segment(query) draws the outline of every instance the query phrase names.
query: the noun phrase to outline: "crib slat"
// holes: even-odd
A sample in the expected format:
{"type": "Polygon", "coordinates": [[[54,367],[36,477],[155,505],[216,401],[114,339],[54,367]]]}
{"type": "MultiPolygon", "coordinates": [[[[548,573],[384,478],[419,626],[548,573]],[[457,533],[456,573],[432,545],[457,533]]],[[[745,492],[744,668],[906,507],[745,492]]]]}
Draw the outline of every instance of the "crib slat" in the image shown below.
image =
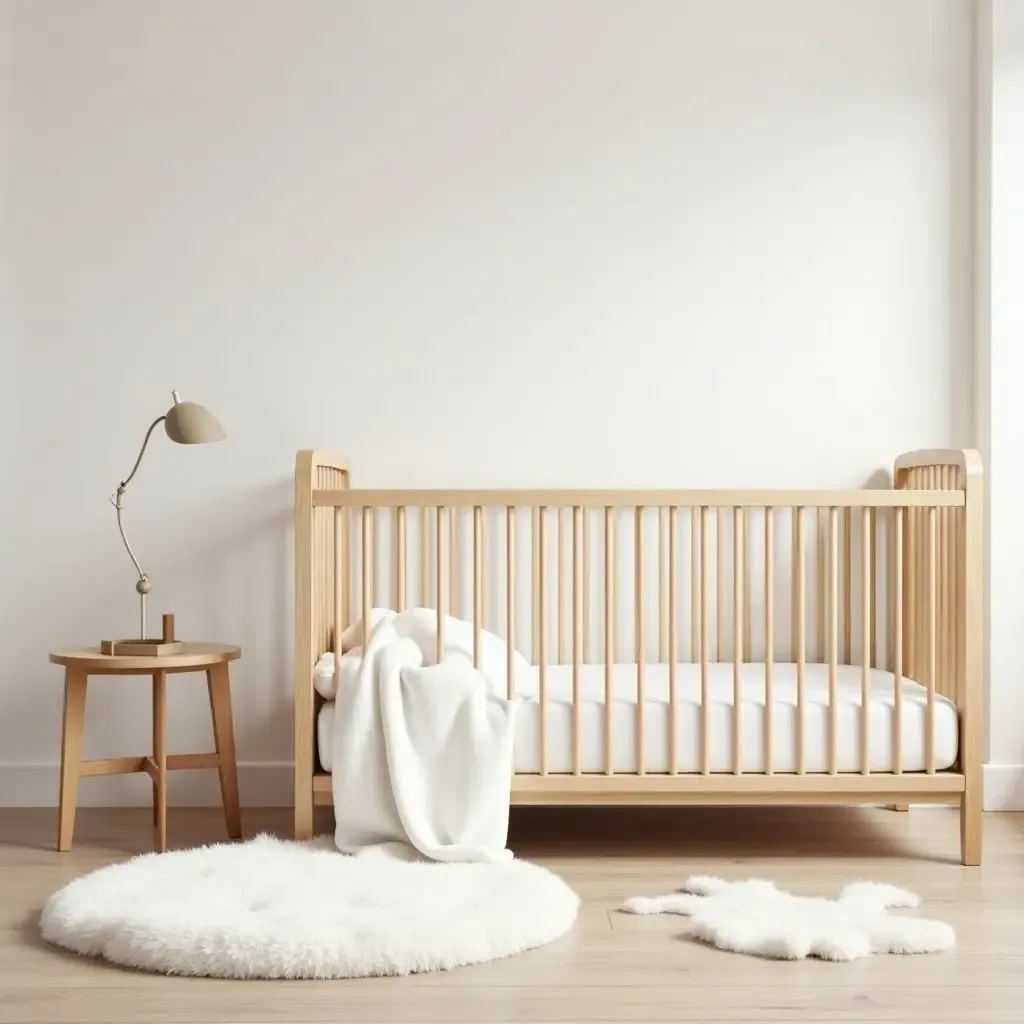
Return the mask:
{"type": "Polygon", "coordinates": [[[904,526],[907,510],[897,507],[894,511],[893,550],[894,573],[893,590],[893,679],[894,692],[893,757],[892,771],[896,774],[902,774],[902,695],[904,628],[904,526]]]}
{"type": "Polygon", "coordinates": [[[678,509],[675,505],[669,511],[668,568],[669,670],[669,726],[668,731],[669,753],[669,773],[673,775],[677,774],[677,673],[678,651],[678,617],[677,612],[678,594],[677,561],[678,509]]]}
{"type": "Polygon", "coordinates": [[[564,629],[565,615],[565,558],[563,530],[563,508],[555,508],[557,546],[556,587],[557,639],[557,647],[558,665],[566,664],[566,657],[564,629]]]}
{"type": "Polygon", "coordinates": [[[861,509],[862,523],[861,558],[861,597],[862,603],[861,616],[862,622],[861,683],[860,740],[860,774],[870,774],[870,682],[872,651],[872,576],[871,507],[865,507],[861,509]]]}
{"type": "Polygon", "coordinates": [[[334,667],[336,688],[340,677],[340,662],[342,655],[342,636],[345,629],[343,603],[344,545],[344,509],[336,507],[334,511],[334,531],[333,535],[334,553],[334,581],[333,638],[334,667]]]}
{"type": "MultiPolygon", "coordinates": [[[[947,652],[949,633],[949,626],[947,618],[948,568],[946,517],[946,509],[938,509],[937,514],[938,580],[938,691],[944,694],[948,694],[947,681],[947,671],[949,662],[947,652]]],[[[939,470],[938,487],[946,490],[948,482],[947,466],[941,466],[939,470]]]]}
{"type": "MultiPolygon", "coordinates": [[[[383,580],[385,574],[378,571],[380,566],[380,559],[378,539],[382,534],[380,524],[384,510],[375,506],[372,511],[371,536],[372,560],[372,575],[374,582],[374,591],[371,597],[371,603],[377,600],[377,579],[383,580]]],[[[387,594],[381,594],[381,603],[387,606],[387,594]]]]}
{"type": "Polygon", "coordinates": [[[726,508],[718,507],[716,511],[716,537],[717,547],[716,570],[716,661],[720,663],[724,660],[725,589],[725,538],[724,519],[726,512],[726,508]]]}
{"type": "Polygon", "coordinates": [[[636,775],[645,775],[644,740],[645,700],[645,666],[646,658],[645,643],[643,558],[644,554],[643,518],[644,508],[638,506],[635,511],[635,641],[637,696],[635,717],[636,775]]]}
{"type": "Polygon", "coordinates": [[[586,556],[580,551],[582,508],[577,506],[572,509],[572,570],[573,588],[572,611],[573,696],[572,705],[572,740],[573,774],[578,776],[581,772],[580,713],[581,693],[581,669],[583,650],[583,605],[582,601],[583,581],[583,562],[586,556]]]}
{"type": "Polygon", "coordinates": [[[539,516],[538,549],[538,585],[539,625],[538,648],[540,715],[540,774],[545,777],[548,773],[547,686],[547,628],[546,547],[546,508],[542,506],[538,509],[539,516]]]}
{"type": "Polygon", "coordinates": [[[400,612],[404,610],[406,601],[406,510],[404,506],[399,506],[395,511],[396,543],[396,609],[400,612]]]}
{"type": "Polygon", "coordinates": [[[362,642],[362,651],[365,658],[368,645],[370,625],[370,616],[372,604],[373,570],[374,561],[373,557],[372,522],[372,509],[365,506],[362,509],[362,642]]]}
{"type": "Polygon", "coordinates": [[[852,632],[853,610],[852,581],[853,574],[852,567],[851,508],[845,508],[842,515],[843,567],[842,577],[843,587],[843,638],[842,663],[848,665],[852,663],[852,632]]]}
{"type": "Polygon", "coordinates": [[[838,770],[838,745],[837,726],[838,704],[837,681],[838,611],[838,567],[837,508],[832,506],[828,511],[828,589],[827,612],[828,664],[828,774],[835,775],[838,770]]]}
{"type": "MultiPolygon", "coordinates": [[[[927,635],[929,610],[928,596],[929,547],[927,510],[919,508],[919,557],[918,578],[921,597],[918,603],[919,619],[917,645],[917,667],[922,679],[927,677],[929,670],[929,652],[927,635]]],[[[928,489],[928,481],[926,472],[925,477],[925,488],[928,489]]]]}
{"type": "Polygon", "coordinates": [[[937,564],[936,509],[930,506],[927,510],[927,521],[928,581],[926,642],[928,673],[927,671],[927,711],[925,745],[926,772],[932,775],[935,771],[934,726],[937,656],[936,616],[937,610],[937,564]]]}
{"type": "Polygon", "coordinates": [[[605,588],[604,598],[605,680],[604,730],[605,752],[605,775],[613,775],[613,669],[615,658],[615,635],[614,622],[615,612],[614,589],[614,509],[606,506],[604,526],[604,566],[605,588]]]}
{"type": "MultiPolygon", "coordinates": [[[[956,509],[948,513],[947,528],[948,558],[947,567],[948,576],[947,619],[946,628],[949,634],[947,650],[948,664],[948,687],[947,696],[959,705],[960,697],[958,678],[958,625],[961,620],[957,612],[959,600],[958,586],[957,525],[956,509]]],[[[957,467],[950,467],[948,482],[948,489],[955,490],[957,486],[957,467]]]]}
{"type": "Polygon", "coordinates": [[[743,609],[743,634],[742,661],[749,662],[752,658],[752,624],[751,611],[752,603],[750,599],[751,589],[751,577],[750,548],[747,535],[747,520],[744,516],[743,523],[743,530],[744,534],[742,539],[743,559],[743,572],[742,587],[744,596],[743,609]]]}
{"type": "Polygon", "coordinates": [[[796,754],[797,775],[805,775],[805,653],[806,641],[805,608],[806,602],[805,591],[806,561],[803,507],[798,507],[793,510],[796,520],[796,629],[797,687],[796,754]]]}
{"type": "Polygon", "coordinates": [[[427,506],[422,506],[420,510],[420,578],[421,582],[420,595],[420,603],[423,608],[428,608],[430,604],[429,585],[429,574],[430,536],[428,510],[427,506]]]}
{"type": "Polygon", "coordinates": [[[874,507],[869,507],[870,559],[872,582],[869,601],[870,667],[874,668],[879,661],[877,652],[878,642],[877,619],[876,613],[878,588],[882,579],[882,574],[877,571],[878,561],[878,509],[874,507]]]}
{"type": "Polygon", "coordinates": [[[588,665],[591,661],[591,603],[590,560],[590,535],[589,530],[590,510],[584,507],[581,511],[582,519],[582,606],[583,624],[582,628],[583,660],[588,665]]]}
{"type": "Polygon", "coordinates": [[[903,509],[903,563],[900,567],[902,580],[903,600],[903,671],[910,679],[914,677],[913,657],[914,587],[915,574],[914,569],[915,558],[913,538],[914,509],[903,509]]]}
{"type": "Polygon", "coordinates": [[[442,662],[444,651],[443,580],[444,576],[443,561],[443,545],[445,510],[444,506],[437,506],[436,511],[435,531],[436,535],[435,553],[436,559],[436,590],[437,652],[438,663],[442,662]]]}
{"type": "Polygon", "coordinates": [[[744,543],[745,527],[744,508],[738,505],[734,510],[733,541],[733,685],[733,718],[732,725],[733,773],[739,775],[742,771],[742,673],[743,651],[743,619],[745,599],[744,586],[744,564],[745,560],[744,543]]]}
{"type": "Polygon", "coordinates": [[[459,509],[453,508],[449,513],[449,562],[449,607],[456,618],[460,617],[459,610],[459,509]]]}
{"type": "Polygon", "coordinates": [[[700,571],[702,540],[702,514],[700,506],[691,508],[690,515],[691,552],[690,569],[690,663],[696,662],[700,658],[701,636],[701,620],[703,612],[701,604],[700,571]]]}
{"type": "Polygon", "coordinates": [[[481,666],[481,633],[483,621],[483,597],[484,593],[483,582],[483,511],[481,506],[474,506],[474,526],[473,545],[474,563],[473,586],[474,620],[474,665],[478,670],[481,666]]]}
{"type": "Polygon", "coordinates": [[[700,506],[699,531],[701,539],[700,578],[700,617],[701,639],[700,647],[701,667],[701,710],[700,733],[701,773],[707,776],[710,772],[709,727],[710,705],[708,662],[709,635],[707,610],[708,606],[708,553],[709,543],[707,527],[707,507],[700,506]]]}
{"type": "Polygon", "coordinates": [[[827,525],[828,510],[824,507],[818,507],[816,515],[817,521],[815,553],[816,557],[817,583],[816,615],[817,635],[817,660],[823,662],[826,657],[826,563],[827,525]]]}
{"type": "Polygon", "coordinates": [[[509,505],[506,510],[506,678],[506,696],[510,701],[515,693],[515,652],[516,648],[515,629],[515,552],[516,508],[509,505]]]}
{"type": "Polygon", "coordinates": [[[530,644],[534,652],[534,665],[541,665],[541,650],[540,646],[541,626],[541,601],[538,587],[541,577],[541,571],[538,565],[538,537],[541,531],[540,520],[540,509],[536,505],[530,509],[530,524],[529,535],[531,571],[530,584],[529,612],[530,616],[530,644]]]}
{"type": "Polygon", "coordinates": [[[774,510],[771,506],[765,508],[764,517],[764,551],[765,557],[764,572],[765,628],[765,700],[763,744],[764,752],[764,774],[773,775],[773,671],[774,649],[774,510]]]}
{"type": "Polygon", "coordinates": [[[659,662],[663,664],[667,661],[668,639],[668,603],[666,593],[668,585],[668,568],[665,555],[666,531],[668,516],[668,509],[664,506],[658,506],[658,544],[657,548],[658,568],[658,585],[659,637],[658,652],[659,662]]]}
{"type": "MultiPolygon", "coordinates": [[[[955,625],[953,631],[953,677],[956,683],[956,699],[963,705],[966,693],[964,688],[967,682],[964,677],[964,645],[966,638],[962,625],[967,623],[965,603],[966,597],[964,592],[965,574],[965,553],[964,520],[959,509],[954,509],[953,514],[953,618],[955,625]]],[[[956,486],[964,486],[958,470],[955,477],[956,486]]]]}
{"type": "Polygon", "coordinates": [[[351,621],[352,606],[351,601],[351,582],[352,562],[351,555],[352,547],[351,530],[351,509],[343,509],[342,524],[342,570],[339,578],[342,589],[342,616],[343,626],[347,627],[351,621]]]}

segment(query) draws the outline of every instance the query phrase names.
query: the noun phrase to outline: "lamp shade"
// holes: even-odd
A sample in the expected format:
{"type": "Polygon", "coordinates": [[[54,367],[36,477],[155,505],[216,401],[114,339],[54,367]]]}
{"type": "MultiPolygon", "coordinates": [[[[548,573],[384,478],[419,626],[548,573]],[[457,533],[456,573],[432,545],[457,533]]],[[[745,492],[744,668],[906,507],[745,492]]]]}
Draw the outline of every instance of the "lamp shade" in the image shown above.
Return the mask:
{"type": "Polygon", "coordinates": [[[174,391],[175,404],[168,410],[165,420],[165,429],[168,436],[174,442],[184,444],[198,444],[219,441],[226,438],[226,432],[215,416],[205,407],[196,403],[179,401],[174,391]]]}

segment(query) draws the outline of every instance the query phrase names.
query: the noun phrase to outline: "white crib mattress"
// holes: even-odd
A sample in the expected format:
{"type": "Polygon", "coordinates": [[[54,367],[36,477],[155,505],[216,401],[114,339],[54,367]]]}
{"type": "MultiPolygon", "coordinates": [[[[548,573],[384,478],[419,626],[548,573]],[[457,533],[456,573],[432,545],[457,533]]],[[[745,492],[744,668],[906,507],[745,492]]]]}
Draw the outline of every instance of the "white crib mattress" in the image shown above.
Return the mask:
{"type": "MultiPolygon", "coordinates": [[[[548,773],[572,773],[573,668],[565,665],[546,668],[548,773]]],[[[647,664],[644,676],[644,771],[662,774],[670,770],[669,725],[669,665],[647,664]]],[[[698,664],[686,663],[677,666],[676,698],[676,770],[682,773],[700,773],[701,672],[698,664]]],[[[579,708],[582,772],[599,773],[605,771],[605,665],[582,665],[579,708]]],[[[776,772],[796,772],[796,664],[776,663],[773,667],[771,768],[776,772]]],[[[742,664],[740,684],[742,771],[765,772],[765,665],[742,664]]],[[[636,772],[637,665],[613,665],[612,755],[614,772],[636,772]]],[[[733,771],[733,665],[709,664],[709,713],[710,769],[714,774],[733,771]]],[[[805,665],[805,772],[823,773],[828,771],[828,718],[829,668],[823,664],[805,665]]],[[[840,772],[860,772],[861,667],[840,665],[837,672],[837,764],[840,772]]],[[[871,771],[893,771],[894,689],[892,672],[875,669],[870,672],[869,750],[871,771]]],[[[539,673],[535,667],[528,679],[516,679],[516,694],[527,698],[517,712],[514,761],[517,773],[540,772],[540,732],[539,673]]],[[[926,689],[912,680],[902,679],[901,770],[908,772],[925,770],[926,689]]],[[[953,767],[958,754],[958,715],[954,704],[936,693],[934,732],[935,769],[953,767]]],[[[331,772],[335,705],[326,702],[319,713],[317,727],[318,750],[322,769],[331,772]]]]}

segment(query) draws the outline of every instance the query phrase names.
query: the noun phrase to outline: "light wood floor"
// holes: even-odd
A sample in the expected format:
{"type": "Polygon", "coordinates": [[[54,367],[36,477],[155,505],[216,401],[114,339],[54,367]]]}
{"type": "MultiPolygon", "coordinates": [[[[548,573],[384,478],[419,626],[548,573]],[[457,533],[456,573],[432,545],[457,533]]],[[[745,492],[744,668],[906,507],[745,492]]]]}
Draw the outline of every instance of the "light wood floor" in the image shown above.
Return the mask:
{"type": "MultiPolygon", "coordinates": [[[[301,1022],[544,1022],[679,1021],[708,1022],[859,1021],[975,1024],[1024,1021],[1024,815],[986,815],[984,867],[971,869],[959,866],[957,815],[944,809],[915,809],[908,814],[866,809],[697,808],[681,810],[515,810],[510,843],[518,853],[560,872],[583,896],[581,919],[572,934],[544,948],[496,963],[410,978],[327,982],[230,982],[149,976],[62,954],[41,943],[36,924],[40,905],[53,890],[84,872],[150,849],[149,810],[80,810],[74,849],[63,856],[54,851],[56,817],[53,811],[0,810],[0,1024],[184,1024],[301,1022]],[[829,894],[855,878],[892,881],[920,893],[923,911],[957,926],[960,946],[948,954],[907,958],[881,957],[847,964],[766,962],[707,949],[684,938],[679,917],[636,918],[615,913],[625,896],[667,890],[697,871],[731,877],[765,876],[807,892],[829,894]]],[[[224,837],[222,819],[214,810],[170,811],[171,847],[218,841],[224,837]]],[[[246,811],[243,818],[247,836],[263,829],[288,834],[288,812],[246,811]]]]}

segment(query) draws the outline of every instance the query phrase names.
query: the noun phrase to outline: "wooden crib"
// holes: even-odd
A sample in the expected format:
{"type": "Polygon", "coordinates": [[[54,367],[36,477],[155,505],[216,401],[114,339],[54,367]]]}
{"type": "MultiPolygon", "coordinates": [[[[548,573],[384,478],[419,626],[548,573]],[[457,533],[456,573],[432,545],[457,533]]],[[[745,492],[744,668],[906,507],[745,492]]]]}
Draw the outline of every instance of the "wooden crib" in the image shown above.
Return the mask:
{"type": "Polygon", "coordinates": [[[324,704],[312,686],[314,665],[348,626],[376,607],[431,607],[473,623],[477,660],[484,629],[507,641],[507,692],[527,698],[517,718],[513,803],[554,804],[834,803],[903,805],[921,802],[960,804],[962,863],[981,863],[981,815],[983,488],[981,461],[973,450],[911,452],[896,459],[892,489],[817,491],[779,490],[353,490],[345,461],[319,451],[298,452],[295,477],[295,834],[311,835],[314,805],[332,803],[326,746],[316,742],[324,704]],[[516,678],[516,650],[530,653],[530,670],[516,678]]]}

